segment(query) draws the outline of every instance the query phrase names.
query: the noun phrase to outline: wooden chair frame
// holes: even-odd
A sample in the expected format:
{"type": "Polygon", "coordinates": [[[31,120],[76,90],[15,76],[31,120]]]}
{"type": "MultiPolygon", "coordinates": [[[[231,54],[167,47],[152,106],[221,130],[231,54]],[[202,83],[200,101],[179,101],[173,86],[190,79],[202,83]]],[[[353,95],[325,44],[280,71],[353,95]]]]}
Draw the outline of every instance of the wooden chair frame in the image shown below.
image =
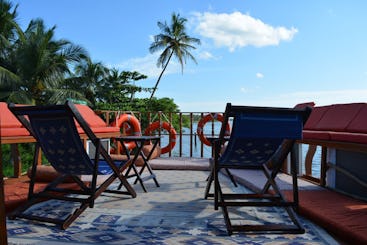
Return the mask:
{"type": "Polygon", "coordinates": [[[37,106],[17,106],[13,104],[9,104],[9,108],[22,124],[26,128],[30,131],[31,135],[36,139],[35,151],[30,180],[28,199],[27,203],[14,211],[9,217],[10,219],[21,218],[56,224],[62,229],[66,229],[87,207],[93,208],[95,200],[104,192],[109,192],[128,195],[132,197],[136,197],[136,193],[127,180],[122,172],[131,165],[131,161],[119,162],[114,162],[102,144],[100,139],[95,135],[72,102],[68,101],[63,105],[37,106]],[[35,204],[49,199],[55,199],[79,203],[80,205],[76,210],[65,218],[49,218],[41,215],[27,214],[26,210],[35,204]],[[38,163],[37,163],[41,150],[48,160],[51,165],[56,169],[60,176],[46,186],[43,191],[36,193],[34,191],[35,180],[38,163]],[[90,158],[85,150],[84,144],[78,132],[75,121],[79,124],[95,148],[94,160],[90,158]],[[126,191],[107,189],[117,178],[126,189],[126,191]],[[72,181],[76,188],[63,188],[59,186],[67,179],[72,181]],[[81,175],[92,175],[92,181],[87,183],[82,181],[81,175]],[[97,184],[97,177],[102,174],[108,176],[101,184],[97,184]],[[55,133],[55,137],[52,137],[53,133],[55,133]]]}
{"type": "Polygon", "coordinates": [[[212,166],[205,192],[205,197],[214,197],[214,207],[216,211],[221,206],[229,236],[234,232],[277,233],[304,233],[304,229],[296,214],[298,207],[298,193],[297,172],[295,156],[292,152],[296,139],[302,137],[302,128],[311,112],[311,107],[300,109],[265,107],[232,106],[229,102],[226,107],[224,119],[219,137],[214,143],[214,157],[212,160],[212,166]],[[235,169],[254,169],[262,171],[266,178],[266,182],[261,191],[257,193],[223,193],[218,172],[222,170],[235,169]],[[240,206],[253,207],[281,207],[285,209],[288,214],[292,224],[268,224],[252,225],[232,224],[228,207],[242,207],[240,206]],[[242,155],[250,155],[251,149],[247,149],[240,141],[255,140],[267,142],[279,142],[279,144],[274,143],[273,150],[270,155],[265,156],[262,163],[249,162],[249,160],[243,160],[231,159],[232,154],[239,154],[234,152],[239,150],[243,151],[242,155]],[[281,168],[289,153],[291,153],[291,166],[293,201],[286,200],[275,179],[281,168]],[[255,118],[257,123],[265,127],[256,129],[257,125],[250,126],[249,128],[255,128],[255,132],[246,132],[247,126],[232,133],[229,139],[225,135],[225,126],[229,122],[229,118],[233,118],[233,129],[244,126],[234,124],[251,124],[251,117],[255,118]],[[289,118],[295,118],[299,121],[288,123],[295,126],[294,130],[290,127],[282,125],[283,116],[285,121],[294,120],[289,118]],[[271,121],[270,117],[274,118],[275,128],[269,128],[270,124],[266,121],[271,121]],[[237,123],[236,117],[250,117],[248,121],[244,120],[237,123]],[[212,182],[214,182],[214,194],[209,194],[212,182]],[[262,135],[255,135],[257,129],[262,135]],[[221,149],[228,142],[225,150],[221,149]],[[240,144],[241,149],[238,148],[236,144],[240,144]],[[234,135],[239,132],[240,136],[234,135]],[[284,130],[284,136],[281,134],[284,130]]]}

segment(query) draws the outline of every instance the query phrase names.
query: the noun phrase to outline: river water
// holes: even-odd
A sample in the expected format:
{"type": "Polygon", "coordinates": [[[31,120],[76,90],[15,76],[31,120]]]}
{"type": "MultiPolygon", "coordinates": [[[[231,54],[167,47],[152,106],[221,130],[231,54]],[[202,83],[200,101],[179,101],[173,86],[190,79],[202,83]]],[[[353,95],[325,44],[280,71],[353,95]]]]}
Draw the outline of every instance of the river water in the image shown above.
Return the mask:
{"type": "MultiPolygon", "coordinates": [[[[182,157],[190,157],[190,128],[183,128],[182,133],[183,134],[182,139],[182,157]]],[[[192,157],[201,158],[201,146],[202,144],[199,138],[196,134],[197,127],[197,123],[194,123],[193,130],[194,133],[192,149],[192,157]]],[[[318,147],[313,159],[312,168],[312,176],[317,178],[321,177],[320,176],[321,151],[318,147]]],[[[180,153],[179,145],[180,137],[181,136],[177,135],[176,144],[173,150],[171,151],[172,157],[179,157],[179,151],[180,153]]],[[[210,146],[203,144],[203,158],[210,158],[212,153],[211,152],[212,150],[210,146]]],[[[302,145],[302,159],[303,173],[305,173],[304,166],[304,160],[308,149],[308,145],[302,145]]],[[[207,123],[204,127],[204,135],[212,135],[212,128],[211,123],[207,123]]],[[[220,130],[221,123],[216,121],[214,124],[214,135],[218,135],[220,130]]],[[[162,135],[161,142],[161,146],[165,147],[168,143],[169,138],[168,135],[162,135]]],[[[162,155],[162,157],[168,156],[168,152],[167,154],[162,155]]]]}

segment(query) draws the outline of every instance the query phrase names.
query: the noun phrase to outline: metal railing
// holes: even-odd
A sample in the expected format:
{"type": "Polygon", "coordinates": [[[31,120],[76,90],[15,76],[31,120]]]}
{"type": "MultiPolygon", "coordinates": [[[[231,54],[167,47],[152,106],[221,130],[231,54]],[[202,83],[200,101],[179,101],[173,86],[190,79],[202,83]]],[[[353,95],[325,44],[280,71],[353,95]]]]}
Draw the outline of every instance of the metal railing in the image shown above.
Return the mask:
{"type": "MultiPolygon", "coordinates": [[[[119,111],[101,110],[96,112],[106,121],[108,125],[112,125],[121,114],[126,113],[133,115],[141,122],[142,134],[145,134],[146,127],[157,121],[159,125],[163,125],[164,121],[174,128],[175,136],[162,126],[157,131],[158,135],[162,137],[160,144],[162,148],[174,142],[174,148],[170,151],[162,155],[162,157],[196,157],[203,158],[211,156],[211,147],[202,143],[197,132],[197,126],[199,121],[207,114],[218,114],[218,112],[215,113],[211,112],[166,112],[146,112],[146,113],[127,111],[119,111]]],[[[220,129],[220,123],[214,119],[207,123],[204,130],[205,136],[218,136],[220,129]]],[[[121,127],[122,134],[124,132],[125,128],[120,125],[116,125],[121,127]]]]}
{"type": "MultiPolygon", "coordinates": [[[[174,148],[166,153],[161,155],[161,157],[184,157],[207,158],[211,157],[211,146],[203,144],[197,132],[198,123],[202,118],[208,114],[216,115],[218,113],[208,112],[148,112],[144,113],[140,112],[122,111],[100,110],[101,111],[96,111],[106,122],[109,125],[114,122],[121,114],[126,113],[133,115],[141,122],[142,134],[144,134],[145,129],[154,122],[158,122],[160,126],[164,122],[169,123],[175,130],[175,134],[174,136],[162,128],[156,132],[162,137],[160,144],[162,148],[174,141],[174,148]]],[[[320,168],[322,157],[319,152],[315,152],[315,146],[310,145],[310,148],[307,144],[305,150],[302,151],[303,158],[300,162],[300,174],[304,177],[322,184],[325,183],[325,176],[319,175],[318,172],[325,172],[316,170],[316,174],[312,169],[320,168]]],[[[21,169],[21,163],[17,143],[13,143],[11,146],[12,151],[11,151],[14,168],[14,173],[13,177],[18,177],[22,174],[21,169]]],[[[208,121],[203,129],[205,137],[212,136],[216,136],[219,134],[221,123],[213,118],[213,120],[208,121]]],[[[124,127],[121,128],[122,134],[126,133],[124,127]]]]}

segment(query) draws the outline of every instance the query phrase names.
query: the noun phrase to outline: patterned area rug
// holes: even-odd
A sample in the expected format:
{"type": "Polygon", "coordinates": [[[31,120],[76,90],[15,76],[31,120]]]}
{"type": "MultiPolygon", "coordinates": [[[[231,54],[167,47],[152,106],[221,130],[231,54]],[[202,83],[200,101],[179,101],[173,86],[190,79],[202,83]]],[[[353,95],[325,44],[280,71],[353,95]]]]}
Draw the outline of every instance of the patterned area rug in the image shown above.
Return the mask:
{"type": "MultiPolygon", "coordinates": [[[[135,199],[107,193],[98,198],[95,207],[86,210],[65,232],[52,225],[24,220],[9,220],[7,224],[9,244],[103,244],[192,244],[196,245],[217,244],[331,244],[338,244],[327,233],[307,220],[300,218],[306,230],[306,234],[296,235],[235,234],[231,236],[227,235],[223,218],[221,211],[215,211],[213,207],[213,201],[203,199],[204,191],[208,172],[202,171],[175,171],[161,170],[155,172],[161,187],[156,187],[152,180],[145,182],[148,192],[144,193],[139,185],[134,185],[138,195],[135,199]]],[[[234,211],[251,222],[257,222],[263,220],[276,223],[284,219],[283,214],[280,210],[265,208],[242,208],[234,211]]],[[[32,212],[41,212],[49,216],[58,215],[67,215],[66,211],[71,209],[70,205],[57,201],[51,201],[40,205],[32,212]]],[[[228,188],[232,188],[231,184],[227,182],[228,188]]]]}

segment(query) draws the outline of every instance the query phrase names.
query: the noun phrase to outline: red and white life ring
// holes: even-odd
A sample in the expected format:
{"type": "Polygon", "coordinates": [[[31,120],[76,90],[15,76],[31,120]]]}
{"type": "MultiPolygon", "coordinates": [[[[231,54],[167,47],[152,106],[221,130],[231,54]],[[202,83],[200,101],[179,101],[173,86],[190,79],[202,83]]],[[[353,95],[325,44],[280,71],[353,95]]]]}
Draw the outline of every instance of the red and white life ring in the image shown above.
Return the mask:
{"type": "Polygon", "coordinates": [[[152,123],[145,129],[144,135],[149,135],[154,131],[160,129],[165,129],[169,134],[169,141],[168,145],[162,148],[161,149],[161,154],[164,154],[170,152],[174,147],[176,143],[176,138],[177,134],[174,128],[167,122],[162,122],[156,121],[152,123]]]}
{"type": "MultiPolygon", "coordinates": [[[[141,135],[141,128],[139,120],[134,116],[130,114],[121,114],[115,121],[111,123],[111,126],[116,126],[120,128],[121,133],[128,135],[138,136],[141,135]]],[[[136,147],[136,146],[135,142],[131,141],[132,142],[127,142],[126,141],[125,146],[130,150],[136,147]]],[[[124,151],[123,150],[121,144],[120,147],[121,145],[120,152],[124,151]]]]}
{"type": "MultiPolygon", "coordinates": [[[[202,143],[206,145],[211,146],[211,142],[206,138],[204,134],[204,130],[203,130],[206,123],[213,120],[217,120],[223,123],[224,118],[222,114],[218,113],[210,113],[201,118],[201,119],[198,124],[197,130],[197,134],[202,142],[202,143]]],[[[225,135],[230,135],[230,126],[227,122],[226,128],[225,135]]]]}

